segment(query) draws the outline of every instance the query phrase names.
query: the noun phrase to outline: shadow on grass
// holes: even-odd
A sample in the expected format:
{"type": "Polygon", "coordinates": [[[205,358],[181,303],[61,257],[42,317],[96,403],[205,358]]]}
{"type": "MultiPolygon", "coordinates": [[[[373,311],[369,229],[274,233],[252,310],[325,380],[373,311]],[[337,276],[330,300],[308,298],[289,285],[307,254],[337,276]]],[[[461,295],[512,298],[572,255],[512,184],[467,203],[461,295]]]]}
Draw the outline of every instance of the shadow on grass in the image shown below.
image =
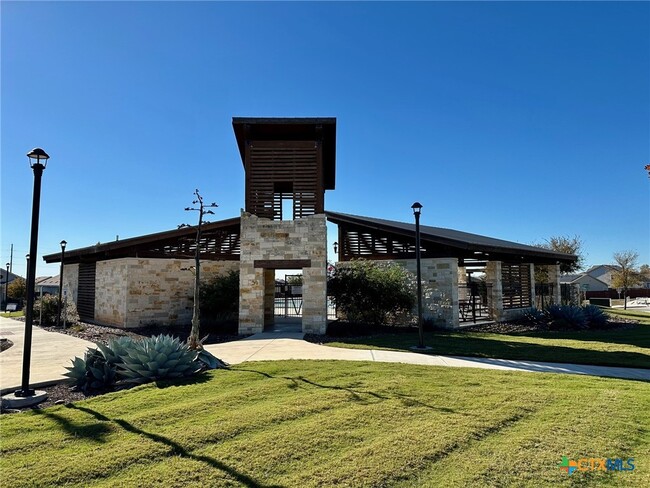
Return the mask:
{"type": "Polygon", "coordinates": [[[99,443],[105,443],[105,437],[111,430],[108,425],[102,424],[79,425],[55,413],[51,412],[47,409],[34,409],[33,412],[37,415],[41,415],[55,422],[70,435],[79,438],[90,440],[99,443]]]}
{"type": "MultiPolygon", "coordinates": [[[[602,351],[590,349],[538,344],[518,341],[500,340],[495,338],[459,333],[446,334],[442,333],[433,334],[429,333],[425,336],[425,344],[434,347],[430,351],[419,353],[425,354],[518,360],[571,363],[621,367],[650,368],[650,354],[622,351],[602,351]]],[[[408,348],[415,342],[415,334],[407,335],[378,335],[356,340],[347,340],[341,337],[338,342],[349,344],[357,344],[380,348],[386,348],[414,352],[408,348]]]]}
{"type": "Polygon", "coordinates": [[[84,412],[92,416],[97,420],[101,422],[111,422],[116,424],[128,432],[146,437],[156,442],[166,445],[171,449],[170,456],[179,456],[188,459],[201,462],[226,473],[232,477],[237,481],[248,487],[269,488],[280,488],[280,485],[267,485],[260,483],[220,461],[208,456],[198,455],[192,453],[186,450],[183,446],[164,436],[153,433],[147,432],[134,426],[128,422],[122,419],[111,419],[100,413],[89,408],[71,404],[65,406],[66,407],[84,412]]]}
{"type": "Polygon", "coordinates": [[[326,385],[314,382],[302,376],[293,377],[285,376],[274,376],[264,372],[248,369],[237,369],[233,372],[248,372],[258,374],[270,379],[283,379],[291,382],[290,388],[303,388],[307,385],[319,388],[341,391],[348,393],[352,401],[364,404],[373,403],[393,399],[399,400],[405,407],[424,407],[429,409],[447,413],[459,413],[451,408],[434,406],[423,402],[411,396],[403,394],[397,393],[390,395],[386,394],[382,395],[374,392],[355,389],[351,386],[326,385]],[[362,397],[365,395],[369,396],[377,400],[377,402],[370,402],[362,397]]]}
{"type": "Polygon", "coordinates": [[[552,339],[562,339],[575,340],[589,342],[596,342],[628,345],[645,348],[650,348],[650,326],[645,326],[641,325],[626,328],[595,330],[591,330],[576,332],[548,332],[528,333],[518,334],[519,336],[535,338],[552,339]]]}

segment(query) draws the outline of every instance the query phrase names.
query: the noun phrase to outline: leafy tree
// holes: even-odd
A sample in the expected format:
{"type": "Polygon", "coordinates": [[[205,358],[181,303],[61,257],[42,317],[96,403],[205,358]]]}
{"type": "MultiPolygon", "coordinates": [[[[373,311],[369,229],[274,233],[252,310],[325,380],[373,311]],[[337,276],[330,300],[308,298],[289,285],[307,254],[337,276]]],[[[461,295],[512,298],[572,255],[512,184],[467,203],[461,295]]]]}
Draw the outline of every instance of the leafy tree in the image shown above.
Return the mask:
{"type": "Polygon", "coordinates": [[[348,321],[380,325],[394,323],[400,314],[411,312],[415,304],[416,296],[412,278],[406,270],[396,263],[361,260],[355,260],[335,267],[328,281],[328,295],[332,296],[338,312],[342,313],[348,321]]]}
{"type": "MultiPolygon", "coordinates": [[[[583,248],[584,244],[580,237],[576,235],[572,237],[566,236],[552,236],[543,243],[534,244],[540,247],[562,253],[576,255],[577,259],[572,263],[560,263],[560,274],[571,274],[581,270],[584,266],[586,256],[583,248]]],[[[535,281],[539,283],[547,283],[549,280],[549,271],[548,266],[535,266],[535,281]]]]}
{"type": "Polygon", "coordinates": [[[8,297],[15,300],[26,299],[27,293],[27,288],[25,279],[21,278],[17,278],[8,284],[7,293],[8,297]]]}
{"type": "Polygon", "coordinates": [[[638,257],[638,253],[631,250],[625,250],[627,251],[614,252],[613,257],[619,269],[612,274],[612,287],[623,289],[624,307],[626,310],[627,301],[626,297],[628,289],[640,283],[641,281],[641,275],[636,269],[638,257]]]}

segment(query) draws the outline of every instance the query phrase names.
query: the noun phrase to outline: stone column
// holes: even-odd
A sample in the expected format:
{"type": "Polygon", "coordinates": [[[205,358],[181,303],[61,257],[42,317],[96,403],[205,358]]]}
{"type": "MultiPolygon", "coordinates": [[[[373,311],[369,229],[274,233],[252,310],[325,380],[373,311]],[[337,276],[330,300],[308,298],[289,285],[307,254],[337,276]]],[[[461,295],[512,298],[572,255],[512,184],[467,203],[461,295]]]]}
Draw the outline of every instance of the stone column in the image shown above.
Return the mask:
{"type": "Polygon", "coordinates": [[[530,290],[531,298],[531,307],[535,307],[536,305],[536,300],[535,279],[535,267],[534,263],[530,263],[529,266],[530,270],[530,274],[531,292],[530,290]]]}
{"type": "Polygon", "coordinates": [[[326,270],[325,266],[313,266],[309,268],[303,268],[303,299],[302,322],[303,332],[307,333],[322,334],[326,333],[327,315],[326,293],[327,295],[326,270]]]}
{"type": "Polygon", "coordinates": [[[263,331],[264,317],[264,269],[255,269],[252,262],[242,262],[240,268],[240,296],[239,319],[239,334],[251,334],[258,333],[263,331]]]}
{"type": "Polygon", "coordinates": [[[485,271],[486,275],[486,280],[490,288],[490,311],[492,318],[496,321],[501,320],[503,313],[503,293],[502,286],[501,261],[488,261],[485,271]]]}
{"type": "Polygon", "coordinates": [[[64,265],[63,276],[63,290],[67,292],[67,296],[65,297],[68,303],[73,302],[76,306],[77,301],[78,293],[79,264],[70,264],[64,265]]]}
{"type": "Polygon", "coordinates": [[[561,305],[560,271],[560,267],[559,263],[554,265],[548,265],[548,272],[549,282],[552,286],[551,303],[557,305],[561,305]]]}
{"type": "Polygon", "coordinates": [[[275,289],[275,269],[265,269],[264,272],[264,325],[267,326],[273,325],[274,321],[274,311],[275,289]]]}

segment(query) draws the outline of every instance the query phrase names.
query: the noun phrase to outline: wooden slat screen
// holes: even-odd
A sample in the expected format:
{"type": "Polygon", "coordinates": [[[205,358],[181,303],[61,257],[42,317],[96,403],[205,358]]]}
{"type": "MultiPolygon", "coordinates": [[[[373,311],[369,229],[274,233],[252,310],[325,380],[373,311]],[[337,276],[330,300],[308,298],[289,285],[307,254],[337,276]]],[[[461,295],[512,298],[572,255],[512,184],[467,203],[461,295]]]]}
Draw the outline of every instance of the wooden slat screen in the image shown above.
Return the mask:
{"type": "Polygon", "coordinates": [[[96,263],[80,263],[79,268],[78,285],[77,308],[79,316],[82,321],[92,322],[94,320],[95,290],[96,263]]]}
{"type": "Polygon", "coordinates": [[[524,308],[532,306],[531,295],[531,290],[530,269],[528,264],[514,264],[502,263],[502,282],[503,304],[504,309],[524,308]]]}
{"type": "Polygon", "coordinates": [[[282,199],[293,199],[293,219],[324,212],[324,192],[322,180],[321,157],[321,145],[315,141],[254,141],[249,143],[247,150],[246,171],[246,210],[260,217],[278,220],[289,217],[282,215],[282,199]],[[278,191],[279,186],[285,187],[278,191]]]}

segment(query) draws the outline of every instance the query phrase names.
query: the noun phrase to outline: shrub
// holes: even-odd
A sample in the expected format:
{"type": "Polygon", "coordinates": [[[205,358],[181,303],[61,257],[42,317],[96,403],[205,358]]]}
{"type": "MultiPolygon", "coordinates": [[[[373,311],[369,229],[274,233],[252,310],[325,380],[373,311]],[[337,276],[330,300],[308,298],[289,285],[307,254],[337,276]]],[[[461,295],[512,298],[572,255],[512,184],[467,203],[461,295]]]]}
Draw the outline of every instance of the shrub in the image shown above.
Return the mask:
{"type": "Polygon", "coordinates": [[[337,312],[341,314],[349,321],[376,325],[393,324],[397,322],[400,316],[412,312],[416,300],[412,277],[405,269],[396,263],[356,260],[336,267],[328,280],[328,293],[332,298],[337,308],[337,312]]]}
{"type": "MultiPolygon", "coordinates": [[[[58,306],[58,296],[54,295],[46,295],[36,301],[34,305],[34,317],[41,318],[42,322],[40,325],[56,325],[58,306]]],[[[65,322],[68,324],[73,325],[79,322],[79,316],[74,302],[67,302],[61,311],[61,325],[65,322]]]]}
{"type": "Polygon", "coordinates": [[[584,316],[586,321],[587,327],[592,328],[597,328],[606,326],[608,322],[608,318],[601,308],[594,305],[587,305],[582,308],[584,316]]]}
{"type": "Polygon", "coordinates": [[[372,334],[373,330],[372,326],[365,323],[350,322],[338,320],[331,322],[327,324],[326,334],[333,337],[347,337],[364,336],[372,334]]]}
{"type": "Polygon", "coordinates": [[[219,332],[232,332],[232,323],[236,325],[239,309],[239,271],[229,271],[228,273],[216,276],[207,282],[201,285],[200,292],[200,303],[202,326],[206,325],[209,327],[217,328],[219,332]]]}
{"type": "Polygon", "coordinates": [[[549,328],[554,330],[583,329],[587,327],[587,323],[585,315],[581,307],[573,306],[568,306],[550,305],[545,311],[547,318],[549,328]]]}

